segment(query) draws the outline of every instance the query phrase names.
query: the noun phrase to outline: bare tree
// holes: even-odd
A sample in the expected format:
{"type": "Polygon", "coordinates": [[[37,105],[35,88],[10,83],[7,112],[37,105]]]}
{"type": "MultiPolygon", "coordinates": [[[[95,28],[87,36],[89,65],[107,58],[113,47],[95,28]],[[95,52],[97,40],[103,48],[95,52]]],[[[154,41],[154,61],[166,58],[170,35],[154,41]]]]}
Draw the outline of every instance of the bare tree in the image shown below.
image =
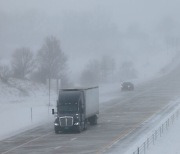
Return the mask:
{"type": "Polygon", "coordinates": [[[106,81],[110,79],[112,79],[113,75],[114,75],[115,67],[115,62],[114,58],[113,58],[110,56],[104,55],[102,58],[101,62],[100,66],[101,65],[100,69],[101,73],[101,80],[102,82],[106,81]]]}
{"type": "Polygon", "coordinates": [[[81,77],[81,83],[88,85],[91,84],[99,84],[101,82],[109,81],[111,79],[112,81],[115,69],[115,60],[111,57],[107,56],[103,56],[101,60],[93,60],[89,61],[89,62],[86,67],[82,72],[81,77]]]}
{"type": "Polygon", "coordinates": [[[122,80],[126,80],[124,81],[129,80],[137,78],[137,72],[135,68],[134,67],[133,63],[131,61],[128,61],[124,62],[121,66],[119,70],[119,73],[120,77],[118,77],[122,80]]]}
{"type": "Polygon", "coordinates": [[[14,77],[23,79],[27,77],[26,76],[30,74],[33,70],[35,65],[35,60],[34,62],[33,54],[29,48],[27,48],[23,47],[23,48],[16,49],[14,53],[13,52],[12,62],[11,62],[13,74],[14,77]]]}
{"type": "Polygon", "coordinates": [[[38,71],[40,76],[43,71],[43,77],[42,75],[41,81],[45,82],[46,80],[47,79],[52,78],[56,79],[61,78],[61,81],[66,71],[67,67],[67,58],[65,54],[61,51],[60,44],[59,40],[55,37],[53,36],[51,36],[46,38],[44,43],[40,50],[39,50],[37,58],[39,66],[38,71]]]}
{"type": "Polygon", "coordinates": [[[85,85],[93,84],[97,84],[101,81],[99,80],[100,78],[100,73],[99,75],[100,71],[100,66],[99,61],[95,60],[91,60],[91,62],[90,60],[86,67],[82,72],[81,77],[81,83],[85,85]]]}
{"type": "Polygon", "coordinates": [[[7,82],[11,75],[11,73],[10,68],[6,65],[1,65],[0,68],[0,80],[4,82],[7,82]]]}

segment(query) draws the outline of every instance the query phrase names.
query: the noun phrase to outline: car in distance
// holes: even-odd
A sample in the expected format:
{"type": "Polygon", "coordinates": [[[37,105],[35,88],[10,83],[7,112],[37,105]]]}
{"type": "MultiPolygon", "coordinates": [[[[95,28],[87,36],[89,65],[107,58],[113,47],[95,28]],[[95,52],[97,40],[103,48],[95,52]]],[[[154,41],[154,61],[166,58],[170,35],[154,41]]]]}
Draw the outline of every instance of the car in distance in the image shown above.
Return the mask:
{"type": "Polygon", "coordinates": [[[133,83],[129,82],[123,82],[121,85],[121,91],[133,91],[134,90],[134,86],[133,83]]]}

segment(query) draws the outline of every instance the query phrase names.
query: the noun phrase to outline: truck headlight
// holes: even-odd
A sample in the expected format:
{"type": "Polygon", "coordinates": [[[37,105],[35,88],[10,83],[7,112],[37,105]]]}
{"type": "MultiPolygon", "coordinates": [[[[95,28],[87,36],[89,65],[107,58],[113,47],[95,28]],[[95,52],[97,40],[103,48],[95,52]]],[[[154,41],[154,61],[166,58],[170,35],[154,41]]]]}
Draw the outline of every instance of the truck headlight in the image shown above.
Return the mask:
{"type": "Polygon", "coordinates": [[[59,126],[59,124],[58,123],[54,123],[55,126],[59,126]]]}
{"type": "Polygon", "coordinates": [[[81,123],[77,122],[73,124],[76,125],[76,126],[80,124],[81,123]]]}

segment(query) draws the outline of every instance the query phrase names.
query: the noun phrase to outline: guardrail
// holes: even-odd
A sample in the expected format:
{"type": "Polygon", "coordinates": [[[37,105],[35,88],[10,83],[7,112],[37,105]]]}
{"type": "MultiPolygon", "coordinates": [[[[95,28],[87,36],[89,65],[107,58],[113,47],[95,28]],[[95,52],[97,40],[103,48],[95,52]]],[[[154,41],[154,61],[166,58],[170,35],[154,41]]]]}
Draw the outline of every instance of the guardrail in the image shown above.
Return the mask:
{"type": "Polygon", "coordinates": [[[137,148],[133,153],[134,154],[146,154],[149,148],[155,144],[159,138],[163,135],[168,131],[169,127],[173,125],[176,119],[178,119],[180,111],[180,109],[177,110],[167,118],[167,120],[161,124],[158,128],[154,130],[152,134],[139,146],[137,148]]]}

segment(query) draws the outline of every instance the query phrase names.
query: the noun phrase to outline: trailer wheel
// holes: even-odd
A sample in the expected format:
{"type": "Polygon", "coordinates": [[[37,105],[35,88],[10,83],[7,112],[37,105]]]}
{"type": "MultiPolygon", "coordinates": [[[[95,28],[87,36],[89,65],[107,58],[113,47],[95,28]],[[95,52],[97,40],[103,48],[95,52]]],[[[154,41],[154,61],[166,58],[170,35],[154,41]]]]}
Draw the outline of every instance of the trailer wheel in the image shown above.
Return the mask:
{"type": "Polygon", "coordinates": [[[93,121],[93,125],[97,125],[97,116],[94,116],[93,121]]]}
{"type": "Polygon", "coordinates": [[[97,116],[96,115],[90,118],[89,119],[90,125],[97,125],[97,116]]]}

